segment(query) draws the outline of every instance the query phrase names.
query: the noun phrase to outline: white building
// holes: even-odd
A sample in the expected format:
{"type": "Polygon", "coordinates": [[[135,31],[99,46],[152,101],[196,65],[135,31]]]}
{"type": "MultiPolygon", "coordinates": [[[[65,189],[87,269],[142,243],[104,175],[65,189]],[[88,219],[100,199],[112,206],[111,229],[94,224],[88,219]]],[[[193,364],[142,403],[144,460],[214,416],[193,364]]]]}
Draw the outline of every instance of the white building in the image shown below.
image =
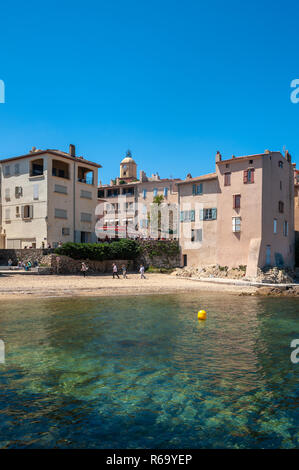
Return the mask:
{"type": "Polygon", "coordinates": [[[75,147],[70,145],[69,153],[51,149],[43,150],[32,149],[28,154],[12,158],[0,160],[0,186],[1,190],[0,207],[0,248],[46,247],[50,244],[54,248],[60,242],[74,241],[79,242],[93,242],[97,240],[94,232],[95,224],[95,210],[97,203],[97,193],[98,169],[102,166],[75,155],[75,147]]]}

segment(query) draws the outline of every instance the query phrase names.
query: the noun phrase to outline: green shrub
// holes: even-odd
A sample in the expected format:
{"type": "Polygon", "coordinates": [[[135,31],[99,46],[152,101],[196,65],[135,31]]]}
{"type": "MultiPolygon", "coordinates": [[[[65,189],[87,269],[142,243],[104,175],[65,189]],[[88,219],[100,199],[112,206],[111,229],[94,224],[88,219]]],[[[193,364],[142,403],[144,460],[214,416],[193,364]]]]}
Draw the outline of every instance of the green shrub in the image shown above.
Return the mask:
{"type": "Polygon", "coordinates": [[[56,254],[68,256],[74,259],[81,259],[98,260],[100,261],[114,259],[116,260],[121,259],[129,259],[131,260],[136,259],[140,251],[140,246],[133,240],[124,239],[109,243],[75,243],[69,242],[62,245],[62,246],[55,249],[56,254]]]}

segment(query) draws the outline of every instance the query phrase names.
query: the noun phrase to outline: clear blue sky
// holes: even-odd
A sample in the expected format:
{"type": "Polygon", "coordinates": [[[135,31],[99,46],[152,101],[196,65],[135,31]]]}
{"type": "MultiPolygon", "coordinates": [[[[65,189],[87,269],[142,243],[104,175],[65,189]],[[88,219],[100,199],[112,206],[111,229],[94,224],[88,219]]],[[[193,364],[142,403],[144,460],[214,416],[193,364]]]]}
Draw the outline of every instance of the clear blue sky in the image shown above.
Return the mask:
{"type": "Polygon", "coordinates": [[[120,161],[129,147],[139,167],[149,173],[158,171],[161,176],[185,177],[189,171],[193,176],[214,171],[214,157],[217,149],[225,156],[259,153],[267,149],[282,151],[286,145],[299,167],[299,106],[290,102],[290,82],[299,76],[299,7],[297,1],[250,1],[142,0],[56,1],[46,2],[30,1],[2,2],[0,35],[1,43],[0,78],[6,83],[6,104],[0,104],[0,158],[24,154],[33,146],[40,148],[57,148],[67,151],[69,143],[75,144],[79,154],[102,164],[101,179],[105,183],[118,174],[120,161]]]}

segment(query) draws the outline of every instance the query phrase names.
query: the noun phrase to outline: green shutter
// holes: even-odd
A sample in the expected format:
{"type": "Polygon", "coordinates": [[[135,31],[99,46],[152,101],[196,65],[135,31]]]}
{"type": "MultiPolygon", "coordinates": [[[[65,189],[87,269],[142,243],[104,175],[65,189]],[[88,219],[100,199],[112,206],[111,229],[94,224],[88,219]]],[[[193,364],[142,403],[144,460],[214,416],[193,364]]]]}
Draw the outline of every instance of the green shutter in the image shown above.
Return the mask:
{"type": "Polygon", "coordinates": [[[204,211],[202,208],[200,211],[200,220],[204,220],[204,211]]]}
{"type": "Polygon", "coordinates": [[[203,193],[203,185],[201,182],[197,187],[197,194],[202,195],[203,193]]]}
{"type": "Polygon", "coordinates": [[[196,193],[196,186],[197,185],[193,184],[192,189],[192,195],[195,195],[196,193]]]}
{"type": "Polygon", "coordinates": [[[191,220],[191,221],[195,221],[195,210],[191,210],[191,215],[190,213],[191,217],[190,216],[191,220]]]}

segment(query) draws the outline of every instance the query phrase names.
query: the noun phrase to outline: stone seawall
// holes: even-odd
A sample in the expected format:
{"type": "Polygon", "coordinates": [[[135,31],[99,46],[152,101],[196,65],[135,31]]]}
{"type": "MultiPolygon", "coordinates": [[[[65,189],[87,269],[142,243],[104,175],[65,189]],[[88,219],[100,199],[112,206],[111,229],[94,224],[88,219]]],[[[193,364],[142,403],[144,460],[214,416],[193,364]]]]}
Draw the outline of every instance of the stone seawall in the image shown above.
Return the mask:
{"type": "Polygon", "coordinates": [[[170,269],[179,267],[181,264],[179,242],[175,240],[164,240],[166,241],[158,240],[139,240],[138,242],[141,248],[141,253],[137,260],[137,264],[143,263],[142,264],[147,267],[151,266],[159,268],[166,268],[170,269]]]}
{"type": "Polygon", "coordinates": [[[0,249],[0,266],[2,265],[4,266],[8,264],[8,260],[11,259],[13,263],[13,265],[17,265],[18,261],[27,262],[29,261],[34,262],[36,259],[40,263],[41,259],[46,255],[51,254],[54,250],[52,249],[0,249]]]}

